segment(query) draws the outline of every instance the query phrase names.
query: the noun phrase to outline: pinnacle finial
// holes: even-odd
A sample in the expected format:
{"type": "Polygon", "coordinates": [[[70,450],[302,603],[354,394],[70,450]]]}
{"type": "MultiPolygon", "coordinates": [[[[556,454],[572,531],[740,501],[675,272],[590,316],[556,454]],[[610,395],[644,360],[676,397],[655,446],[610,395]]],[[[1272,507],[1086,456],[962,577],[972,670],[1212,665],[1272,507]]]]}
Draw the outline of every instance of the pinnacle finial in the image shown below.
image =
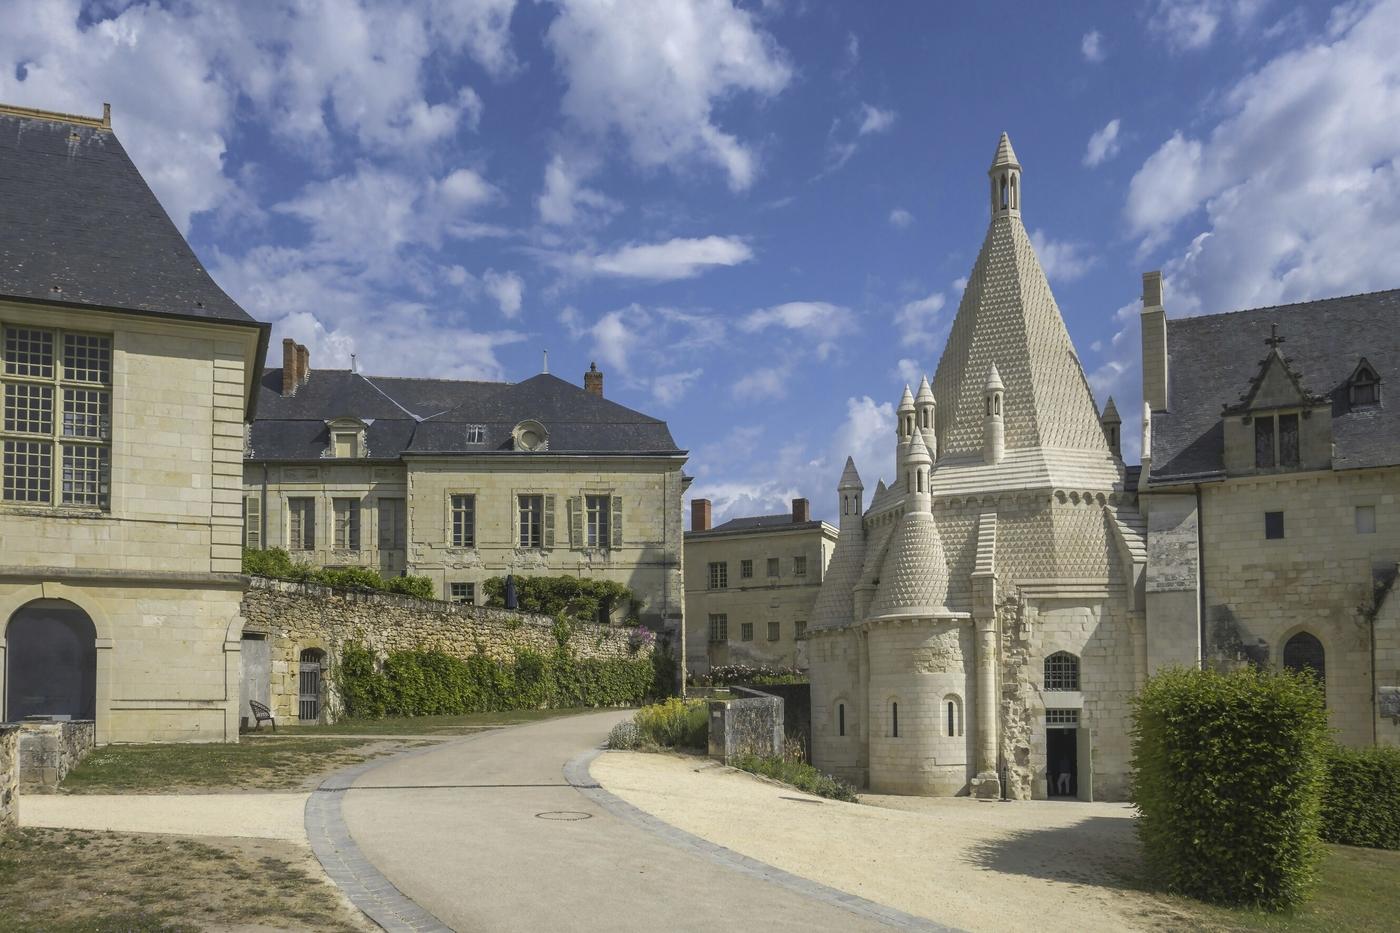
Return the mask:
{"type": "Polygon", "coordinates": [[[1009,166],[1017,168],[1021,168],[1014,151],[1008,133],[1003,132],[1000,137],[991,168],[996,169],[1009,166]]]}
{"type": "Polygon", "coordinates": [[[852,456],[848,456],[844,469],[838,484],[838,489],[847,489],[858,488],[863,489],[863,485],[852,456]]]}
{"type": "Polygon", "coordinates": [[[906,383],[898,408],[899,411],[913,411],[915,407],[913,394],[909,385],[906,383]]]}
{"type": "Polygon", "coordinates": [[[1101,421],[1111,423],[1121,423],[1121,417],[1118,412],[1113,398],[1109,395],[1101,417],[1101,421]]]}
{"type": "Polygon", "coordinates": [[[1004,385],[994,361],[989,372],[985,388],[988,390],[1004,390],[1004,385]]]}
{"type": "Polygon", "coordinates": [[[922,379],[916,397],[916,403],[923,403],[935,401],[935,397],[928,379],[926,375],[922,379]]]}

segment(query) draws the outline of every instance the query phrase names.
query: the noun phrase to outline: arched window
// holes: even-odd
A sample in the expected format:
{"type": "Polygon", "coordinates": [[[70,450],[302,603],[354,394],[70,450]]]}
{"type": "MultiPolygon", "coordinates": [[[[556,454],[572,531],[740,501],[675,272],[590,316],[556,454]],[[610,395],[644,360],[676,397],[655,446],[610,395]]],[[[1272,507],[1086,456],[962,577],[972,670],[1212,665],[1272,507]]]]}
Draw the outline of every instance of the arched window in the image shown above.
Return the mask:
{"type": "Polygon", "coordinates": [[[75,604],[55,599],[38,599],[27,604],[14,613],[3,630],[9,676],[6,683],[8,719],[15,722],[31,715],[67,715],[74,719],[94,719],[96,714],[96,629],[90,617],[75,604]]]}
{"type": "Polygon", "coordinates": [[[955,695],[949,695],[944,698],[944,704],[946,737],[957,737],[964,735],[963,715],[961,699],[955,695]]]}
{"type": "Polygon", "coordinates": [[[846,736],[846,724],[845,703],[840,703],[837,708],[838,716],[838,736],[846,736]]]}
{"type": "Polygon", "coordinates": [[[992,413],[992,398],[989,396],[986,400],[986,415],[991,417],[992,413]]]}
{"type": "Polygon", "coordinates": [[[1061,651],[1048,656],[1044,663],[1044,689],[1058,691],[1076,691],[1080,689],[1080,671],[1079,658],[1067,652],[1061,651]]]}
{"type": "Polygon", "coordinates": [[[1011,195],[1010,206],[1014,209],[1018,208],[1017,178],[1013,175],[1011,178],[1011,195]]]}
{"type": "Polygon", "coordinates": [[[1009,190],[1007,176],[1003,175],[1001,178],[999,203],[1002,210],[1007,209],[1009,202],[1009,190]]]}
{"type": "Polygon", "coordinates": [[[993,412],[996,416],[1001,414],[1001,398],[998,394],[993,397],[993,412]]]}
{"type": "Polygon", "coordinates": [[[892,700],[891,705],[891,733],[892,737],[899,737],[899,716],[898,703],[892,700]]]}
{"type": "Polygon", "coordinates": [[[917,478],[918,492],[922,493],[926,491],[925,486],[925,475],[924,471],[920,470],[917,473],[917,478]]]}
{"type": "Polygon", "coordinates": [[[1325,683],[1325,650],[1319,639],[1308,632],[1298,632],[1285,643],[1283,651],[1283,664],[1286,669],[1293,671],[1307,671],[1313,674],[1320,683],[1325,683]]]}

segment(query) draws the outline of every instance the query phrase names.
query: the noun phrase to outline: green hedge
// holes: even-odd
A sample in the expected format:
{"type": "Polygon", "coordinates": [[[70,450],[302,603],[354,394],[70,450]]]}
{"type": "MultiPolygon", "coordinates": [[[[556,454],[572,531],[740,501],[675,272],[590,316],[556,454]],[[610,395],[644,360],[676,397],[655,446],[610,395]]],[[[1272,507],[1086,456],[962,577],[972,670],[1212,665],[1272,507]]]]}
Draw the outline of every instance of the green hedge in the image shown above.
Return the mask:
{"type": "Polygon", "coordinates": [[[1334,745],[1327,753],[1327,781],[1322,804],[1322,838],[1331,843],[1384,849],[1400,849],[1400,749],[1393,747],[1371,747],[1357,750],[1334,745]]]}
{"type": "Polygon", "coordinates": [[[520,649],[512,662],[501,663],[479,654],[461,660],[438,651],[403,651],[390,654],[377,671],[371,654],[363,645],[351,643],[342,648],[337,675],[348,717],[357,718],[450,714],[525,709],[635,705],[643,701],[653,691],[654,673],[650,659],[578,659],[562,648],[548,654],[520,649]]]}
{"type": "MultiPolygon", "coordinates": [[[[613,581],[569,576],[532,576],[514,575],[518,610],[555,617],[562,616],[578,621],[607,624],[614,610],[625,606],[627,610],[626,622],[637,622],[634,593],[624,585],[613,581]]],[[[486,606],[504,608],[505,577],[493,577],[485,580],[483,586],[487,599],[486,606]]]]}
{"type": "Polygon", "coordinates": [[[378,591],[410,596],[422,599],[433,599],[435,595],[431,578],[419,576],[382,577],[376,570],[361,567],[339,568],[319,568],[294,560],[286,550],[278,548],[260,550],[244,548],[241,568],[244,574],[335,587],[378,591]]]}
{"type": "Polygon", "coordinates": [[[1310,675],[1249,670],[1228,673],[1170,668],[1151,678],[1134,701],[1133,800],[1139,812],[1138,828],[1149,870],[1167,889],[1208,901],[1280,910],[1305,899],[1321,854],[1319,830],[1328,725],[1321,691],[1310,675]]]}

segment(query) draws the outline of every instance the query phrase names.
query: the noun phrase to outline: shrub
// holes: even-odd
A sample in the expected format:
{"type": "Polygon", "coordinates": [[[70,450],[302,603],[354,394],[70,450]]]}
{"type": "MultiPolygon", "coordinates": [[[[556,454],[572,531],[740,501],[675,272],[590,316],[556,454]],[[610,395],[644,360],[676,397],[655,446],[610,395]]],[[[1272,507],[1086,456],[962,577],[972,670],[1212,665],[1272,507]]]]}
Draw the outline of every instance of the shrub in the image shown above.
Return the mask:
{"type": "MultiPolygon", "coordinates": [[[[627,622],[636,622],[635,594],[625,586],[614,581],[566,576],[527,576],[515,575],[514,580],[519,610],[582,622],[607,624],[614,610],[625,605],[629,608],[627,622]]],[[[492,577],[484,581],[483,589],[487,597],[486,606],[504,608],[505,577],[492,577]]]]}
{"type": "Polygon", "coordinates": [[[804,762],[787,758],[740,755],[730,762],[733,766],[745,771],[769,777],[793,786],[800,790],[827,798],[850,802],[858,802],[855,789],[852,785],[838,778],[824,773],[804,762]]]}
{"type": "Polygon", "coordinates": [[[519,709],[618,706],[638,704],[650,693],[654,673],[649,659],[579,659],[562,650],[546,654],[520,649],[510,662],[500,662],[479,653],[462,660],[439,651],[403,651],[391,653],[377,671],[370,651],[354,643],[344,646],[336,674],[348,717],[359,718],[451,714],[519,709]]]}
{"type": "Polygon", "coordinates": [[[642,739],[640,731],[633,721],[628,720],[615,725],[609,734],[607,744],[608,749],[623,750],[632,750],[637,748],[641,745],[642,739]]]}
{"type": "Polygon", "coordinates": [[[431,578],[419,576],[383,577],[373,569],[361,567],[335,568],[320,568],[294,560],[286,550],[277,548],[259,550],[244,548],[243,552],[242,569],[244,574],[296,582],[304,582],[333,587],[394,593],[424,599],[433,599],[435,595],[431,578]]]}
{"type": "Polygon", "coordinates": [[[667,748],[704,748],[708,746],[708,704],[703,701],[688,701],[677,698],[670,698],[660,703],[646,706],[636,713],[634,720],[642,740],[667,748]]]}
{"type": "Polygon", "coordinates": [[[1322,805],[1322,838],[1331,843],[1386,849],[1400,849],[1400,747],[1372,747],[1361,749],[1332,746],[1327,753],[1327,778],[1322,805]]]}
{"type": "Polygon", "coordinates": [[[1139,812],[1138,828],[1150,872],[1169,889],[1208,901],[1280,910],[1305,899],[1321,854],[1318,831],[1328,725],[1321,691],[1311,675],[1247,670],[1228,673],[1170,668],[1150,678],[1134,701],[1132,799],[1139,812]]]}
{"type": "Polygon", "coordinates": [[[690,679],[690,684],[700,687],[738,685],[750,685],[804,683],[810,682],[807,673],[797,668],[788,668],[738,664],[712,667],[708,674],[693,675],[690,679]]]}

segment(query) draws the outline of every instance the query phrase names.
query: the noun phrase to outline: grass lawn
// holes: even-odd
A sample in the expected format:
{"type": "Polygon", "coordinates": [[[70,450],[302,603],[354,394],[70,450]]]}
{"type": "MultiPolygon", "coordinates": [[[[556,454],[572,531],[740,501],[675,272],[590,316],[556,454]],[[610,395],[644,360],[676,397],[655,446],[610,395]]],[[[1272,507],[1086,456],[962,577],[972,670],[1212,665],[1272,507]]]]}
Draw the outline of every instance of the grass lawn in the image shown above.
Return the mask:
{"type": "Polygon", "coordinates": [[[387,740],[297,738],[275,739],[246,738],[239,743],[109,745],[95,749],[64,779],[61,792],[98,794],[230,790],[289,790],[314,788],[325,775],[365,760],[418,744],[387,740]]]}
{"type": "MultiPolygon", "coordinates": [[[[522,710],[454,715],[444,715],[405,717],[389,717],[381,719],[346,719],[331,725],[279,725],[277,735],[440,735],[447,736],[473,733],[487,729],[532,722],[581,713],[599,711],[595,709],[547,709],[543,710],[522,710]]],[[[270,732],[269,727],[264,727],[260,732],[270,732]]]]}
{"type": "Polygon", "coordinates": [[[84,931],[187,931],[255,925],[268,929],[293,929],[325,933],[350,933],[378,929],[349,907],[324,880],[310,853],[289,843],[270,840],[196,839],[191,837],[24,828],[0,838],[0,931],[42,931],[56,933],[84,931]]]}
{"type": "Polygon", "coordinates": [[[1295,911],[1273,914],[1209,906],[1181,897],[1168,898],[1174,907],[1198,916],[1203,929],[1225,931],[1283,931],[1287,933],[1392,931],[1400,927],[1400,852],[1329,845],[1312,899],[1295,911]]]}

